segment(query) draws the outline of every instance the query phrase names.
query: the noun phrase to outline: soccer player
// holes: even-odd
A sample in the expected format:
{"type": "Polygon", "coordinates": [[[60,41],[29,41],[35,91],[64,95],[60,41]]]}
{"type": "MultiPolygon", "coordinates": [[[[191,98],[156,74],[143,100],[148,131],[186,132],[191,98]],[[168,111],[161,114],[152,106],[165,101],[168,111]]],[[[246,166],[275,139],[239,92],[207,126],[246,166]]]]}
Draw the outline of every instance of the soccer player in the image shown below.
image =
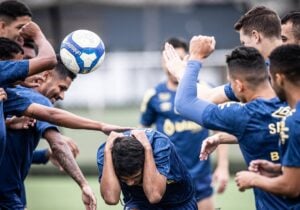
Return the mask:
{"type": "Polygon", "coordinates": [[[194,196],[193,184],[190,176],[186,168],[182,162],[169,138],[158,132],[147,128],[142,130],[133,130],[124,134],[112,132],[109,136],[106,142],[99,147],[97,155],[97,161],[99,172],[100,191],[105,202],[110,205],[114,205],[119,202],[121,190],[124,197],[124,209],[137,210],[156,210],[161,209],[184,210],[197,210],[197,205],[194,196]]]}
{"type": "Polygon", "coordinates": [[[270,73],[271,75],[273,88],[280,99],[288,102],[289,106],[294,109],[290,116],[289,116],[282,121],[280,127],[280,146],[282,158],[281,161],[281,165],[275,165],[264,160],[258,160],[252,161],[248,171],[237,172],[235,180],[240,190],[243,190],[254,187],[259,188],[272,193],[291,197],[290,200],[294,202],[294,206],[290,209],[300,209],[300,183],[299,179],[300,173],[300,154],[299,152],[300,142],[299,138],[300,134],[300,125],[299,120],[300,114],[300,71],[300,45],[287,45],[276,48],[270,55],[270,73]]]}
{"type": "Polygon", "coordinates": [[[282,40],[284,44],[296,44],[300,45],[300,11],[294,11],[288,13],[284,16],[281,19],[281,30],[282,28],[281,34],[282,40]]]}
{"type": "MultiPolygon", "coordinates": [[[[272,161],[278,163],[279,159],[278,148],[278,133],[274,130],[282,117],[281,115],[285,108],[286,104],[279,101],[271,87],[264,59],[261,55],[255,48],[243,47],[236,48],[231,54],[227,56],[228,76],[235,94],[242,103],[229,102],[218,106],[208,101],[197,98],[197,91],[196,86],[198,75],[200,69],[204,58],[208,56],[214,49],[215,42],[213,38],[202,36],[197,36],[192,38],[190,45],[190,56],[187,68],[182,79],[179,84],[175,100],[175,106],[177,111],[183,116],[209,129],[223,131],[232,134],[237,137],[239,145],[245,160],[248,166],[250,161],[258,158],[272,161]]],[[[276,196],[258,189],[254,189],[256,205],[256,209],[287,209],[289,204],[282,197],[276,196]]]]}
{"type": "MultiPolygon", "coordinates": [[[[198,209],[214,210],[214,205],[212,197],[213,191],[211,184],[212,178],[210,160],[199,161],[199,153],[203,139],[208,138],[209,131],[193,122],[182,117],[174,111],[174,101],[178,82],[176,78],[167,71],[165,63],[161,66],[167,75],[167,81],[160,83],[154,88],[147,91],[144,97],[141,107],[141,115],[140,122],[143,127],[148,127],[154,124],[157,130],[158,131],[166,135],[171,140],[175,147],[177,152],[190,173],[194,184],[198,209]]],[[[219,193],[224,191],[229,178],[227,152],[227,148],[218,147],[218,165],[214,174],[213,180],[219,181],[219,186],[218,191],[219,193]]],[[[184,41],[176,38],[172,38],[166,41],[173,46],[182,59],[188,54],[188,44],[184,41]]]]}

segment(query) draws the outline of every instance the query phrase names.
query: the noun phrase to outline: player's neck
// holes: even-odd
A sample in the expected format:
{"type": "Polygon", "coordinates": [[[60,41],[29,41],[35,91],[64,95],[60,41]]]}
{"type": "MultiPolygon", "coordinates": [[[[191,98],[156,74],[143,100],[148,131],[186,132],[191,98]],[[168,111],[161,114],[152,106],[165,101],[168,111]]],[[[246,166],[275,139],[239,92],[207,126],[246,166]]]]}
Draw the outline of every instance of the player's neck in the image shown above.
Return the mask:
{"type": "Polygon", "coordinates": [[[272,88],[269,82],[267,83],[269,84],[264,84],[257,88],[256,90],[249,94],[248,99],[247,101],[251,101],[256,99],[259,98],[267,99],[271,99],[277,96],[276,95],[276,94],[272,88]]]}
{"type": "Polygon", "coordinates": [[[262,46],[261,54],[262,54],[265,60],[267,60],[272,51],[277,47],[281,45],[282,45],[282,43],[281,39],[275,38],[271,38],[273,39],[269,39],[265,40],[262,46]]]}
{"type": "Polygon", "coordinates": [[[285,94],[287,102],[292,109],[295,108],[296,104],[300,101],[300,87],[295,86],[291,85],[292,86],[289,86],[287,90],[289,91],[285,91],[285,94]]]}
{"type": "Polygon", "coordinates": [[[174,81],[168,80],[167,83],[167,88],[173,91],[176,91],[178,86],[178,84],[173,82],[174,81]]]}

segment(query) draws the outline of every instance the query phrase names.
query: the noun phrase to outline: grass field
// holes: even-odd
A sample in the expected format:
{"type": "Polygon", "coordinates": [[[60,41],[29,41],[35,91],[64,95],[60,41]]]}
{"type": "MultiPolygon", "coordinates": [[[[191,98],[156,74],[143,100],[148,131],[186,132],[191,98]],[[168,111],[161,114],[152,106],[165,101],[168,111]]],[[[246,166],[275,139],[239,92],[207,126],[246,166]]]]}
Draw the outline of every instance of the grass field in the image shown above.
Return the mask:
{"type": "MultiPolygon", "coordinates": [[[[81,194],[80,190],[76,184],[69,178],[65,177],[28,177],[26,182],[27,194],[28,206],[28,210],[80,210],[84,209],[83,205],[81,201],[81,194]]],[[[251,210],[255,209],[254,204],[253,195],[252,191],[249,190],[243,193],[239,192],[233,180],[231,180],[225,193],[221,195],[215,196],[216,207],[222,210],[251,210]]],[[[97,181],[97,177],[88,177],[88,180],[96,194],[98,205],[97,209],[104,210],[122,210],[122,205],[113,206],[109,206],[104,203],[99,194],[99,185],[97,181]]]]}

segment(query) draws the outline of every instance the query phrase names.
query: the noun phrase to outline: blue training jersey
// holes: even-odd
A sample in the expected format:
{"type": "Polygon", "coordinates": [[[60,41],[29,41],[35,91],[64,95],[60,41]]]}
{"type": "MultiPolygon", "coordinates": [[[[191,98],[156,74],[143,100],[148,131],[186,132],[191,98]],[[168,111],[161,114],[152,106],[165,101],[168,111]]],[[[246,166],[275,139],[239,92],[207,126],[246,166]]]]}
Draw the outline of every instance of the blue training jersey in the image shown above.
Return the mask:
{"type": "Polygon", "coordinates": [[[168,89],[166,81],[159,84],[153,89],[148,90],[145,95],[141,107],[141,114],[140,123],[147,128],[154,124],[158,131],[168,136],[174,145],[177,152],[187,168],[193,180],[196,193],[196,199],[199,200],[205,196],[202,194],[212,194],[211,181],[211,172],[210,161],[199,161],[199,154],[201,149],[202,141],[208,137],[208,130],[176,113],[174,109],[174,103],[176,91],[168,89]]]}
{"type": "MultiPolygon", "coordinates": [[[[151,144],[156,165],[158,172],[167,178],[167,184],[165,193],[163,197],[159,203],[154,206],[159,207],[171,208],[181,204],[194,198],[194,191],[191,178],[186,168],[183,164],[181,160],[176,152],[174,147],[170,140],[164,135],[159,132],[149,129],[145,129],[146,135],[151,144]]],[[[129,186],[122,182],[120,182],[122,191],[124,198],[125,203],[134,201],[138,202],[142,202],[147,205],[151,206],[143,190],[142,186],[129,186]]],[[[97,161],[99,173],[99,181],[101,181],[104,159],[104,153],[105,143],[99,147],[97,154],[97,161]]],[[[125,132],[124,134],[129,136],[131,132],[125,132]]]]}
{"type": "MultiPolygon", "coordinates": [[[[25,205],[25,198],[22,191],[24,190],[23,183],[29,171],[32,160],[33,152],[37,145],[44,132],[48,129],[57,129],[57,127],[53,125],[46,122],[41,121],[37,121],[34,127],[32,128],[20,130],[7,130],[7,145],[5,150],[5,154],[2,162],[0,165],[0,197],[6,199],[0,199],[0,206],[10,209],[15,208],[23,208],[25,205]]],[[[33,102],[47,106],[52,107],[50,100],[34,90],[19,86],[16,88],[8,88],[7,91],[9,92],[13,92],[17,95],[21,95],[25,98],[29,98],[33,102]]],[[[14,105],[14,101],[7,104],[7,111],[12,112],[14,105]]],[[[6,105],[7,100],[4,104],[4,109],[6,112],[6,105]]],[[[19,105],[18,101],[16,101],[16,105],[19,105]]]]}
{"type": "MultiPolygon", "coordinates": [[[[238,139],[240,149],[248,166],[251,160],[260,159],[264,159],[278,163],[280,162],[279,150],[278,145],[280,122],[290,111],[286,103],[282,102],[277,98],[270,99],[270,100],[259,98],[245,104],[234,102],[230,102],[218,105],[199,99],[197,97],[196,83],[201,64],[195,61],[190,61],[178,89],[176,99],[176,108],[178,107],[185,116],[209,129],[223,131],[235,135],[238,139]]],[[[280,196],[277,196],[256,188],[254,190],[256,205],[256,209],[288,209],[290,204],[289,202],[280,196]]]]}
{"type": "MultiPolygon", "coordinates": [[[[300,145],[300,102],[298,102],[296,106],[296,109],[291,113],[292,114],[282,121],[280,135],[280,149],[282,160],[281,162],[282,166],[287,167],[294,167],[299,168],[300,166],[300,149],[299,151],[300,145]]],[[[289,199],[292,200],[290,201],[295,203],[294,209],[300,209],[300,196],[297,197],[299,198],[289,199]]]]}
{"type": "MultiPolygon", "coordinates": [[[[21,80],[25,79],[28,74],[29,67],[29,63],[27,59],[22,61],[0,61],[0,87],[4,87],[9,84],[18,81],[16,80],[21,80]]],[[[3,103],[4,102],[0,101],[0,163],[1,163],[5,148],[6,142],[6,138],[5,140],[6,133],[4,117],[3,112],[3,103]]]]}

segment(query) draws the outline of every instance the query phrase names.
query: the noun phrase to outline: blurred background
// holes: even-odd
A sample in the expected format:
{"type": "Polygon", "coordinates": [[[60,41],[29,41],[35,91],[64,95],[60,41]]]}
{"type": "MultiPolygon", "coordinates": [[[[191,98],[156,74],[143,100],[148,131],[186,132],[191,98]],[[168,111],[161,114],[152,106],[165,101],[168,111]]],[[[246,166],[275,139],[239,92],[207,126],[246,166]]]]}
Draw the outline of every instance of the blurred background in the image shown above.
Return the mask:
{"type": "MultiPolygon", "coordinates": [[[[161,51],[164,41],[171,37],[180,37],[188,41],[194,35],[201,34],[215,36],[217,42],[216,50],[205,63],[200,75],[202,79],[215,86],[226,83],[225,54],[239,44],[239,35],[234,31],[233,26],[240,16],[253,6],[264,5],[274,9],[281,16],[288,11],[300,8],[300,0],[166,0],[66,0],[62,1],[54,0],[23,0],[31,7],[33,14],[33,18],[40,26],[57,51],[59,51],[60,43],[66,35],[77,29],[85,29],[93,31],[101,37],[106,46],[106,57],[100,69],[87,75],[79,75],[65,95],[65,100],[57,105],[76,114],[93,119],[126,126],[136,126],[139,122],[139,105],[146,90],[164,79],[164,73],[161,68],[161,51]]],[[[27,182],[28,204],[28,209],[83,209],[79,190],[75,183],[63,173],[48,163],[46,166],[33,166],[27,182]]],[[[123,209],[119,206],[110,208],[101,203],[97,180],[96,152],[100,144],[105,140],[105,136],[97,132],[61,129],[64,134],[73,138],[77,141],[80,149],[80,154],[77,160],[84,173],[89,175],[89,180],[92,184],[100,203],[98,209],[123,209]]],[[[254,209],[252,193],[239,193],[231,180],[227,193],[222,196],[217,197],[217,206],[223,210],[230,209],[254,209]]],[[[230,146],[230,168],[232,173],[246,168],[237,146],[230,146]]],[[[39,147],[44,149],[48,145],[42,140],[39,147]]]]}

